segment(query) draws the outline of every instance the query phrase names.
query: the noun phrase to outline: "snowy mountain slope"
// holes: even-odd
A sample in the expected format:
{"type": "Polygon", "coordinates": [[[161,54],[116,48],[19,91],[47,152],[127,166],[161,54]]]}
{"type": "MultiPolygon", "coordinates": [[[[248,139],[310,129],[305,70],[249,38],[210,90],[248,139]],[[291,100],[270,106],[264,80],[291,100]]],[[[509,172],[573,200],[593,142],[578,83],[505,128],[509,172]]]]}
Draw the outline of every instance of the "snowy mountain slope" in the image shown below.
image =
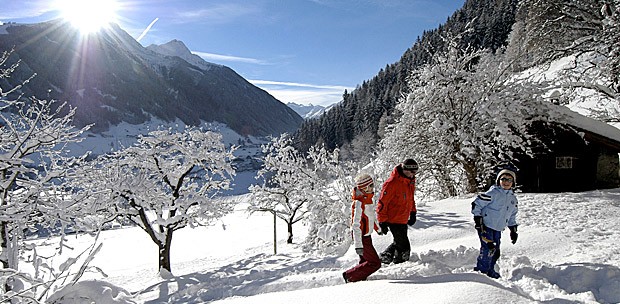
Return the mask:
{"type": "Polygon", "coordinates": [[[136,125],[145,123],[152,117],[169,122],[179,120],[189,125],[197,125],[204,121],[224,123],[239,134],[258,136],[276,135],[296,130],[303,119],[296,113],[265,91],[253,85],[227,66],[210,64],[190,53],[180,41],[174,41],[161,47],[145,48],[116,24],[84,40],[77,30],[61,20],[54,20],[31,25],[15,24],[3,26],[2,31],[7,33],[0,35],[0,51],[16,48],[11,57],[11,63],[21,59],[20,65],[7,81],[7,87],[15,87],[36,73],[36,77],[21,89],[25,97],[34,96],[39,98],[66,101],[76,109],[74,124],[82,126],[94,123],[93,132],[104,132],[111,126],[124,122],[136,125]]]}
{"type": "Polygon", "coordinates": [[[308,105],[304,105],[290,102],[286,104],[302,117],[305,119],[311,119],[320,117],[324,113],[334,105],[327,106],[329,107],[325,107],[318,105],[314,105],[310,104],[308,105]]]}
{"type": "Polygon", "coordinates": [[[210,63],[206,61],[199,56],[192,53],[183,42],[175,39],[173,40],[161,45],[155,45],[153,44],[146,47],[149,50],[151,50],[157,53],[169,56],[177,56],[191,64],[195,65],[207,71],[215,67],[222,66],[216,64],[210,63]]]}
{"type": "MultiPolygon", "coordinates": [[[[88,152],[93,156],[104,154],[113,151],[117,151],[135,144],[139,135],[144,135],[151,131],[157,130],[161,128],[180,131],[187,127],[180,119],[169,123],[153,117],[145,123],[136,125],[124,122],[111,126],[105,131],[96,133],[88,131],[84,133],[82,142],[70,143],[66,147],[69,151],[69,155],[80,156],[88,152]]],[[[247,136],[242,136],[224,124],[203,122],[199,127],[205,130],[209,130],[222,134],[223,143],[228,147],[235,146],[233,166],[237,172],[232,182],[231,189],[221,194],[226,195],[237,195],[247,193],[249,185],[256,182],[255,177],[260,166],[259,159],[263,158],[262,145],[267,143],[267,139],[261,137],[247,136]]]]}
{"type": "MultiPolygon", "coordinates": [[[[146,134],[159,128],[170,129],[180,131],[189,126],[178,120],[171,122],[167,122],[154,117],[144,123],[136,125],[125,122],[112,126],[107,130],[100,133],[86,132],[83,140],[78,143],[70,143],[68,146],[71,155],[78,156],[88,152],[98,155],[117,150],[127,147],[135,143],[138,136],[146,134]]],[[[222,134],[224,143],[228,146],[235,145],[239,145],[240,140],[247,139],[260,143],[261,139],[251,136],[241,136],[233,130],[229,128],[224,124],[203,122],[199,127],[222,134]]]]}
{"type": "MultiPolygon", "coordinates": [[[[541,194],[519,193],[519,239],[515,245],[509,243],[507,232],[503,234],[502,255],[498,264],[502,279],[494,280],[472,271],[479,247],[470,212],[472,196],[423,203],[419,205],[419,221],[408,230],[412,245],[412,257],[409,262],[383,267],[364,282],[345,284],[340,273],[357,263],[357,256],[351,247],[344,255],[326,257],[300,251],[297,245],[285,245],[285,227],[278,222],[278,254],[273,256],[272,231],[273,220],[270,215],[247,216],[241,203],[237,212],[224,217],[219,225],[207,228],[179,230],[173,245],[173,276],[163,279],[157,276],[156,250],[136,227],[104,232],[104,247],[93,263],[109,275],[105,280],[135,296],[134,300],[139,303],[364,303],[615,303],[620,302],[620,232],[616,220],[620,215],[620,189],[579,193],[541,194]]],[[[373,236],[373,241],[379,252],[391,242],[391,236],[373,236]]],[[[295,225],[295,241],[301,242],[304,232],[304,226],[295,225]]],[[[81,237],[68,243],[78,250],[86,241],[81,237]]],[[[85,293],[87,288],[76,286],[74,291],[85,293]]],[[[250,197],[239,196],[240,203],[250,197]]]]}

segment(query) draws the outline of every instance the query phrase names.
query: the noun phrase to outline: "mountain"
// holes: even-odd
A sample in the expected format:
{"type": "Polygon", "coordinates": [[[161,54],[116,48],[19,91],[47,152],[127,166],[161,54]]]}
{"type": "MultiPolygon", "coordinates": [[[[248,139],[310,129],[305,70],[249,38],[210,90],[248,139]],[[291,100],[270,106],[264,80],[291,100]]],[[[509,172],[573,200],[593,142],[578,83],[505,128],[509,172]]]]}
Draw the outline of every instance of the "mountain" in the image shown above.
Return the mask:
{"type": "Polygon", "coordinates": [[[394,120],[394,109],[399,100],[408,93],[408,79],[412,71],[429,62],[433,53],[445,51],[446,38],[450,35],[464,35],[462,49],[469,47],[476,49],[489,49],[494,51],[505,46],[516,17],[519,0],[467,0],[446,22],[435,29],[425,31],[422,36],[411,36],[413,45],[404,52],[400,60],[383,68],[372,79],[364,81],[352,91],[343,95],[343,100],[319,119],[306,120],[295,134],[297,148],[304,151],[316,143],[324,143],[329,150],[338,147],[342,149],[359,138],[370,146],[375,146],[378,141],[385,126],[394,120]]]}
{"type": "Polygon", "coordinates": [[[332,106],[326,107],[328,108],[318,105],[305,105],[288,102],[287,105],[302,117],[305,119],[311,119],[320,117],[324,112],[328,110],[332,106]]]}
{"type": "Polygon", "coordinates": [[[19,67],[12,75],[10,86],[14,86],[36,73],[36,77],[18,92],[43,99],[54,99],[66,101],[77,109],[74,123],[77,127],[93,123],[93,132],[102,132],[119,123],[142,124],[154,117],[167,122],[181,121],[188,125],[199,125],[203,122],[222,122],[241,135],[261,136],[295,131],[303,120],[298,114],[263,90],[253,85],[228,67],[209,63],[192,54],[182,42],[175,40],[160,46],[143,47],[117,25],[85,37],[62,19],[36,24],[5,24],[0,31],[0,51],[15,49],[10,61],[22,60],[19,67]]]}
{"type": "MultiPolygon", "coordinates": [[[[618,47],[612,43],[618,35],[617,26],[607,25],[611,20],[603,20],[601,5],[611,17],[612,11],[598,1],[584,0],[567,2],[560,0],[537,1],[533,0],[466,0],[461,8],[435,29],[426,31],[419,37],[412,37],[413,45],[404,52],[400,60],[381,69],[376,76],[358,86],[352,92],[343,94],[343,100],[318,119],[306,120],[294,135],[297,148],[304,151],[316,143],[324,143],[329,150],[338,147],[343,151],[348,149],[353,154],[369,155],[368,151],[375,149],[385,132],[385,127],[394,122],[399,114],[395,112],[395,107],[410,90],[408,79],[415,70],[431,62],[433,55],[444,52],[448,41],[458,44],[458,49],[471,51],[483,49],[493,52],[504,52],[516,59],[511,64],[511,71],[518,72],[548,63],[575,53],[579,57],[593,51],[611,55],[607,73],[609,78],[615,79],[617,88],[611,95],[618,94],[618,62],[618,47]]],[[[605,109],[598,115],[607,121],[618,121],[617,117],[609,117],[609,113],[618,111],[605,109]]],[[[619,14],[614,7],[616,21],[619,14]]]]}
{"type": "Polygon", "coordinates": [[[215,68],[222,67],[219,65],[207,62],[199,56],[192,53],[183,42],[175,39],[167,43],[159,45],[152,44],[146,47],[147,49],[166,56],[176,56],[186,61],[191,64],[199,67],[204,70],[209,70],[215,68]]]}

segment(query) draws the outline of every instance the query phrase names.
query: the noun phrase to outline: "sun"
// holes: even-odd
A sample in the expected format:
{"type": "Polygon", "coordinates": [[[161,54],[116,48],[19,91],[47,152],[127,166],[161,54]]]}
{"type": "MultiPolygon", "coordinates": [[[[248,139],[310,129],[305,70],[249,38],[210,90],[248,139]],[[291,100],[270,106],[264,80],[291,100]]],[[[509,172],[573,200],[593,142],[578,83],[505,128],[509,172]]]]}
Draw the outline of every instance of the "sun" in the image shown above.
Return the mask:
{"type": "Polygon", "coordinates": [[[62,17],[68,21],[74,26],[84,33],[90,33],[95,32],[106,26],[110,23],[116,21],[118,4],[115,0],[56,0],[56,6],[61,13],[62,17]]]}

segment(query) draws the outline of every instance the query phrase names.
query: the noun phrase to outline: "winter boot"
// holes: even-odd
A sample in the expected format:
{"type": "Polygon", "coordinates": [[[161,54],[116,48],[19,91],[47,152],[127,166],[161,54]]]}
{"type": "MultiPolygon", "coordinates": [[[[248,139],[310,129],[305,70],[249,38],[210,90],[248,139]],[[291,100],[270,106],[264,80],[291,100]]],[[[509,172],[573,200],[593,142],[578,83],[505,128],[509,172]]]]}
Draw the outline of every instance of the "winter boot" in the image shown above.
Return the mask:
{"type": "Polygon", "coordinates": [[[349,283],[349,280],[346,275],[346,272],[343,272],[342,275],[344,279],[345,283],[349,283]]]}
{"type": "Polygon", "coordinates": [[[380,258],[382,263],[385,264],[390,264],[394,259],[393,253],[389,252],[384,252],[380,254],[380,258]]]}
{"type": "Polygon", "coordinates": [[[488,276],[494,279],[497,279],[501,277],[500,274],[493,270],[489,270],[486,274],[488,276]]]}
{"type": "Polygon", "coordinates": [[[408,251],[402,252],[396,251],[395,254],[393,261],[395,265],[396,264],[402,263],[410,260],[410,252],[408,251]]]}

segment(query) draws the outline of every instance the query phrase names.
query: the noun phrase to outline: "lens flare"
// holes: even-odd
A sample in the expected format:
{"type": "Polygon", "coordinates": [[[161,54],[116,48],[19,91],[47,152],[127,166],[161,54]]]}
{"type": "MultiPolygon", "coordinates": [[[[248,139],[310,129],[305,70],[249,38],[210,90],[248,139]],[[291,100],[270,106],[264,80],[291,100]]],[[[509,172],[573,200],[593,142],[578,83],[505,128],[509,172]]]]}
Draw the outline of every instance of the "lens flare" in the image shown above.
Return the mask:
{"type": "Polygon", "coordinates": [[[56,6],[61,13],[62,17],[68,21],[82,32],[87,33],[95,32],[106,26],[112,22],[116,22],[118,5],[117,1],[111,0],[56,0],[56,6]]]}

